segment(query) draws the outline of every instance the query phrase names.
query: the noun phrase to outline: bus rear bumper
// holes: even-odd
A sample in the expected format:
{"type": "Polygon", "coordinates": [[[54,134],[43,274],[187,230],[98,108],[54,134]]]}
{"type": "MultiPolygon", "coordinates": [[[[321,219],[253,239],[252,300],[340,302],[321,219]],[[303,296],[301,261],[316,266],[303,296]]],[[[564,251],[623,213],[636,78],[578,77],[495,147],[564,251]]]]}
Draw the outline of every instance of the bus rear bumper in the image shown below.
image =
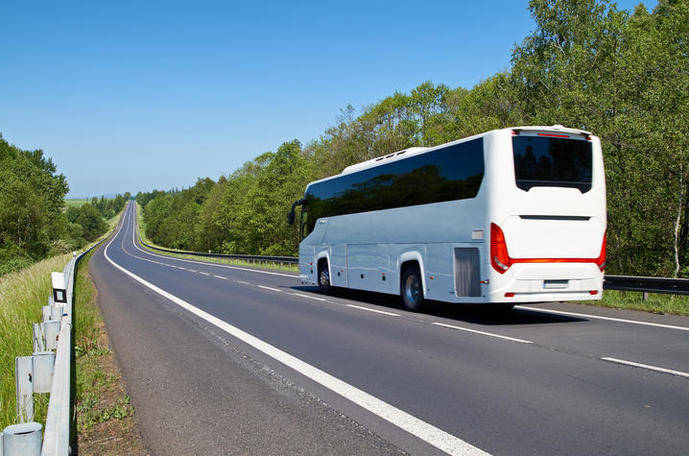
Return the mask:
{"type": "Polygon", "coordinates": [[[489,302],[509,303],[530,302],[565,301],[600,300],[602,296],[603,275],[595,264],[545,264],[541,265],[516,265],[504,275],[492,278],[492,286],[487,296],[489,302]]]}

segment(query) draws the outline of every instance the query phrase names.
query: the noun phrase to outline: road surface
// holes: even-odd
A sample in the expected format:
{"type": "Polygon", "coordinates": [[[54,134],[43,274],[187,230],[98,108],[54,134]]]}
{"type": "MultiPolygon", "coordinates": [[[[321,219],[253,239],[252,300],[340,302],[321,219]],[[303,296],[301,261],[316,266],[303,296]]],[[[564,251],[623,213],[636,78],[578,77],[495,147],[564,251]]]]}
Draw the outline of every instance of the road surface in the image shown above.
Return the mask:
{"type": "Polygon", "coordinates": [[[129,204],[115,237],[95,254],[90,263],[105,321],[128,388],[145,443],[154,454],[401,454],[584,455],[687,454],[689,450],[689,319],[564,304],[517,307],[512,313],[498,313],[439,305],[424,315],[401,311],[395,299],[374,294],[343,292],[327,297],[312,287],[301,286],[294,274],[220,265],[174,258],[147,251],[135,239],[135,204],[129,204]]]}

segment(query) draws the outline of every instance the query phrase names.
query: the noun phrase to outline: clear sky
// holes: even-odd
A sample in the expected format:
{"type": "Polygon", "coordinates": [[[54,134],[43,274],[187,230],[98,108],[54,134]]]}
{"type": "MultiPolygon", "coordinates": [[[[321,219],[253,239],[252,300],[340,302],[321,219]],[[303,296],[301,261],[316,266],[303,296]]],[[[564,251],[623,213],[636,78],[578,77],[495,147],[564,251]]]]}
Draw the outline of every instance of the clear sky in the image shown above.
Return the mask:
{"type": "MultiPolygon", "coordinates": [[[[334,124],[340,110],[349,103],[358,108],[377,101],[397,90],[407,91],[425,81],[469,88],[482,79],[508,67],[512,48],[533,28],[527,0],[382,2],[356,0],[344,2],[281,2],[127,1],[5,2],[2,7],[0,33],[0,129],[6,140],[24,149],[42,148],[67,177],[73,197],[190,186],[198,177],[226,175],[259,154],[295,137],[306,144],[334,124]]],[[[623,0],[617,4],[630,10],[639,1],[623,0]]]]}

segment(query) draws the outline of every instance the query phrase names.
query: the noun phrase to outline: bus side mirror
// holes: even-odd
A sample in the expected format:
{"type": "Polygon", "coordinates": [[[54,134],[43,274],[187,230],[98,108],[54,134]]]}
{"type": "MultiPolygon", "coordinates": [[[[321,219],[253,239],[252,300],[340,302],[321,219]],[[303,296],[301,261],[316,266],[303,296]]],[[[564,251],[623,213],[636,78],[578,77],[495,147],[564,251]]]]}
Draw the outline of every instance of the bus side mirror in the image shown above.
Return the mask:
{"type": "Polygon", "coordinates": [[[288,214],[288,219],[287,217],[288,223],[289,225],[293,225],[295,221],[296,216],[295,214],[295,210],[296,206],[302,206],[306,203],[306,199],[303,198],[296,201],[292,204],[291,210],[288,214]]]}

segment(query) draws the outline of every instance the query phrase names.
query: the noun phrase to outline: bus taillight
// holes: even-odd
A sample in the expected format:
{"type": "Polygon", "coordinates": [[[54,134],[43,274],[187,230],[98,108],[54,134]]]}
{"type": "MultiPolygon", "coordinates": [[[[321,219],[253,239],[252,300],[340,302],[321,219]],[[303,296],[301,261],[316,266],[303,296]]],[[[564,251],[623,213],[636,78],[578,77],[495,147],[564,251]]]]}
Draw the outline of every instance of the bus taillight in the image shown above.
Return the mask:
{"type": "Polygon", "coordinates": [[[491,224],[490,245],[491,264],[496,271],[502,274],[510,267],[511,261],[508,253],[504,234],[500,227],[494,223],[491,224]]]}
{"type": "Polygon", "coordinates": [[[602,273],[603,272],[604,272],[606,264],[606,243],[607,233],[604,233],[603,242],[602,240],[602,245],[599,257],[595,261],[602,273]]]}

